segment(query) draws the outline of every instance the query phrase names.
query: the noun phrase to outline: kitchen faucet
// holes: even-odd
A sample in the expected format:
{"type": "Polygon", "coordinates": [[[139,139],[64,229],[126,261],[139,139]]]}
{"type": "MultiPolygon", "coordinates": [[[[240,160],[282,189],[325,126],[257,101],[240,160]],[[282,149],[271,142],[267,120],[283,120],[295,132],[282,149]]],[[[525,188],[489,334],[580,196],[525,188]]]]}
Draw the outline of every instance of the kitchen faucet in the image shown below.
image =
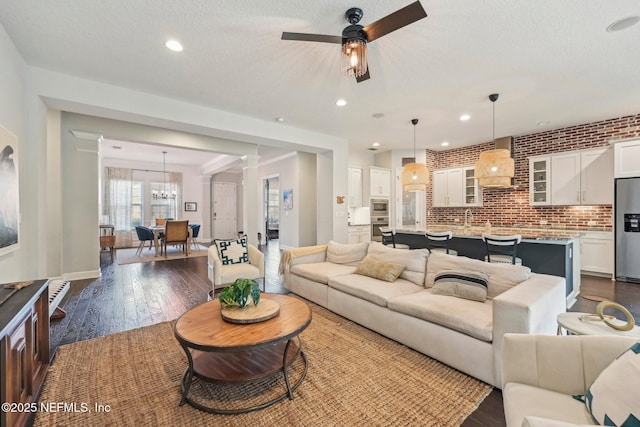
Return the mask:
{"type": "Polygon", "coordinates": [[[472,224],[469,222],[473,220],[473,214],[470,208],[465,210],[464,223],[464,229],[465,233],[467,232],[470,225],[472,224]]]}

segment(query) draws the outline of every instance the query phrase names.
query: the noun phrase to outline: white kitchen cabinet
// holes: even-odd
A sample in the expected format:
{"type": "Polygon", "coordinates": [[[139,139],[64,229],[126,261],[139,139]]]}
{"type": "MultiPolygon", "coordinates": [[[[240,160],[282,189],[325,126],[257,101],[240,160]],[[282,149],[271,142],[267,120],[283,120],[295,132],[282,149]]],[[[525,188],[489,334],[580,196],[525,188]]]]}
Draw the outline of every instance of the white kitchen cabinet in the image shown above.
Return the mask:
{"type": "Polygon", "coordinates": [[[580,152],[570,152],[551,156],[551,203],[554,205],[579,205],[581,192],[580,181],[580,152]]]}
{"type": "Polygon", "coordinates": [[[356,243],[367,242],[371,240],[370,235],[371,225],[359,225],[357,226],[348,226],[348,243],[351,244],[356,243]]]}
{"type": "Polygon", "coordinates": [[[357,207],[363,207],[363,172],[361,168],[356,168],[348,167],[348,207],[352,208],[357,207]]]}
{"type": "Polygon", "coordinates": [[[453,168],[433,171],[432,196],[432,207],[450,207],[481,206],[481,202],[480,191],[473,173],[474,167],[468,167],[464,168],[453,168]]]}
{"type": "Polygon", "coordinates": [[[550,167],[551,159],[548,155],[543,157],[533,157],[529,159],[529,179],[530,201],[530,205],[547,205],[551,204],[550,179],[550,167]]]}
{"type": "Polygon", "coordinates": [[[609,275],[613,275],[614,267],[614,241],[613,232],[587,232],[580,238],[581,258],[581,269],[583,273],[596,273],[609,275]]]}
{"type": "Polygon", "coordinates": [[[390,198],[391,176],[391,171],[388,169],[376,167],[370,167],[370,197],[373,198],[379,197],[390,198]]]}
{"type": "Polygon", "coordinates": [[[463,191],[464,197],[463,202],[463,206],[469,207],[470,206],[482,206],[482,188],[478,186],[478,181],[475,177],[475,167],[462,167],[463,181],[463,191]]]}
{"type": "Polygon", "coordinates": [[[612,150],[608,148],[567,152],[546,156],[530,157],[529,181],[530,205],[604,205],[613,203],[613,167],[612,150]]]}
{"type": "Polygon", "coordinates": [[[591,150],[581,152],[581,171],[580,175],[581,191],[581,205],[594,205],[613,204],[613,156],[612,149],[608,148],[591,150]]]}
{"type": "Polygon", "coordinates": [[[636,139],[615,143],[614,148],[615,153],[614,174],[615,178],[640,177],[640,139],[636,139]]]}

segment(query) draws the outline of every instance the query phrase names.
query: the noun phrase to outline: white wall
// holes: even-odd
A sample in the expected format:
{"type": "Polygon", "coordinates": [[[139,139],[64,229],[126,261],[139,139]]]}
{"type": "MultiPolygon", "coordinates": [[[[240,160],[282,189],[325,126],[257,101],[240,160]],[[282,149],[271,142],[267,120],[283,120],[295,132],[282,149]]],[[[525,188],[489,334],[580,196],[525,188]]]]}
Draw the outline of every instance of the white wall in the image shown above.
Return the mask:
{"type": "Polygon", "coordinates": [[[0,25],[0,92],[2,96],[0,100],[0,124],[16,136],[18,143],[20,195],[20,211],[22,220],[20,225],[19,242],[20,247],[15,251],[0,256],[0,282],[8,282],[37,277],[36,273],[37,269],[28,266],[36,260],[36,252],[32,249],[34,241],[30,237],[28,229],[37,219],[36,213],[28,211],[29,199],[26,195],[29,188],[28,183],[28,175],[33,172],[26,161],[31,155],[26,144],[25,101],[25,64],[4,29],[0,25]]]}
{"type": "MultiPolygon", "coordinates": [[[[4,29],[0,27],[0,94],[0,122],[18,137],[20,182],[21,240],[20,249],[0,257],[0,274],[5,281],[50,277],[63,274],[70,279],[94,276],[98,262],[97,256],[99,211],[97,192],[99,163],[98,157],[83,164],[82,157],[91,158],[91,152],[73,150],[77,147],[64,133],[62,115],[56,111],[82,114],[97,120],[104,118],[122,121],[126,128],[142,136],[156,129],[170,130],[215,138],[207,142],[200,138],[176,141],[162,140],[157,145],[197,146],[201,149],[209,149],[213,146],[223,147],[219,152],[234,155],[257,155],[257,144],[316,153],[332,151],[332,186],[330,198],[318,203],[332,208],[332,236],[339,239],[347,235],[347,218],[333,201],[337,194],[346,194],[348,141],[328,135],[185,102],[26,65],[4,29]],[[93,220],[70,225],[67,215],[74,208],[93,220]],[[85,184],[76,183],[69,189],[63,188],[71,173],[69,166],[78,167],[73,179],[85,184]],[[54,238],[57,230],[63,230],[62,239],[54,238]],[[87,195],[88,200],[78,202],[78,195],[87,195]],[[85,193],[85,188],[94,188],[94,194],[85,193]],[[146,133],[139,128],[141,124],[149,127],[146,133]],[[71,190],[79,192],[74,196],[71,190]]],[[[257,210],[258,197],[253,197],[244,208],[257,210]]],[[[293,230],[293,241],[298,242],[297,230],[293,230]]],[[[107,137],[119,137],[108,132],[101,132],[107,137]]],[[[145,142],[143,138],[122,138],[145,142]]]]}
{"type": "Polygon", "coordinates": [[[298,165],[298,160],[297,153],[277,161],[258,167],[258,181],[257,185],[259,189],[260,201],[259,229],[262,233],[264,229],[264,216],[263,212],[264,208],[263,197],[264,199],[263,180],[270,177],[279,176],[280,204],[279,244],[281,248],[294,247],[298,247],[299,237],[299,224],[297,217],[294,213],[299,206],[297,199],[298,165]],[[294,189],[294,195],[293,210],[286,210],[283,208],[282,197],[283,191],[288,189],[294,189]]]}
{"type": "Polygon", "coordinates": [[[297,213],[299,224],[299,235],[298,246],[308,246],[317,244],[317,185],[316,177],[317,163],[315,154],[303,153],[298,153],[298,169],[299,173],[298,180],[297,191],[294,191],[294,213],[297,213]]]}

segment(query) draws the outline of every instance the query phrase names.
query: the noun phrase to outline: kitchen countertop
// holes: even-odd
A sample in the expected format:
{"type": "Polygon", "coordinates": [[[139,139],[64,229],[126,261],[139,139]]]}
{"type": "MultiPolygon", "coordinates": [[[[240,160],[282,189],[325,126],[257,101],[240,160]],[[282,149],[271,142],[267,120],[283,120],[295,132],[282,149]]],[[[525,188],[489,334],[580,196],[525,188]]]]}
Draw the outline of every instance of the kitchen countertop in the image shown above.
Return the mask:
{"type": "MultiPolygon", "coordinates": [[[[494,226],[491,230],[491,234],[496,235],[512,235],[517,234],[522,235],[522,242],[540,242],[564,244],[573,239],[579,238],[586,232],[581,230],[544,229],[524,228],[500,227],[494,226]]],[[[439,224],[428,226],[427,230],[411,228],[396,229],[388,227],[397,233],[418,234],[423,234],[427,231],[438,232],[449,231],[453,231],[453,237],[462,238],[475,238],[480,239],[485,230],[484,226],[470,226],[466,228],[462,225],[454,225],[439,224]]]]}

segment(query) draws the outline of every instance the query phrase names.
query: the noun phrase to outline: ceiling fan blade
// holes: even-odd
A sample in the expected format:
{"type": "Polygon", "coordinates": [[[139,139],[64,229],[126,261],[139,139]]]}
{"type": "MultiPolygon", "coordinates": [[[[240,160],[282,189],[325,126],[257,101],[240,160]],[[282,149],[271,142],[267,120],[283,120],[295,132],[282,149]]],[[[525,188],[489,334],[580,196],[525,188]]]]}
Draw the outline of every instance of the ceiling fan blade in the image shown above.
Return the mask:
{"type": "Polygon", "coordinates": [[[413,3],[386,16],[375,22],[364,27],[363,30],[367,36],[367,41],[370,42],[387,34],[428,16],[419,1],[413,3]]]}
{"type": "Polygon", "coordinates": [[[357,77],[356,78],[357,83],[359,83],[367,80],[370,79],[369,69],[367,66],[367,70],[366,73],[361,76],[357,77]]]}
{"type": "Polygon", "coordinates": [[[321,35],[317,34],[297,33],[283,32],[281,39],[286,40],[304,41],[319,42],[334,43],[341,44],[342,42],[342,36],[321,35]]]}

